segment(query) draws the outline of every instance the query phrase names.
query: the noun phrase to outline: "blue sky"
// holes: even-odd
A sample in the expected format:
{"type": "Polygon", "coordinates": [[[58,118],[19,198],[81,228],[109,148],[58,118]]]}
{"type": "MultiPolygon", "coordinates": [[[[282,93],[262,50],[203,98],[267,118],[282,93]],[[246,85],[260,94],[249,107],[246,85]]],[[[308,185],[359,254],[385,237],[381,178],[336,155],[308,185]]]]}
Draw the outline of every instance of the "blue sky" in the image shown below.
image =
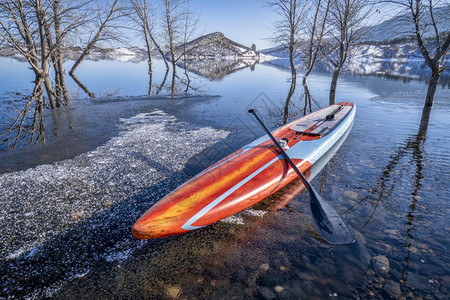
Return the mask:
{"type": "MultiPolygon", "coordinates": [[[[266,48],[272,47],[270,40],[272,33],[273,23],[277,20],[277,15],[269,8],[262,6],[263,0],[190,0],[190,5],[194,12],[200,15],[198,34],[201,35],[219,31],[224,33],[226,37],[239,43],[249,47],[254,43],[258,50],[266,48]]],[[[368,20],[368,25],[373,25],[394,16],[399,10],[390,4],[385,4],[377,6],[378,10],[371,15],[368,20]]]]}
{"type": "Polygon", "coordinates": [[[190,0],[191,6],[194,12],[200,14],[199,34],[205,34],[218,31],[223,32],[225,36],[237,42],[250,47],[254,43],[258,49],[262,49],[270,47],[270,41],[266,39],[271,38],[271,26],[275,20],[275,15],[270,9],[262,7],[260,0],[190,0]]]}

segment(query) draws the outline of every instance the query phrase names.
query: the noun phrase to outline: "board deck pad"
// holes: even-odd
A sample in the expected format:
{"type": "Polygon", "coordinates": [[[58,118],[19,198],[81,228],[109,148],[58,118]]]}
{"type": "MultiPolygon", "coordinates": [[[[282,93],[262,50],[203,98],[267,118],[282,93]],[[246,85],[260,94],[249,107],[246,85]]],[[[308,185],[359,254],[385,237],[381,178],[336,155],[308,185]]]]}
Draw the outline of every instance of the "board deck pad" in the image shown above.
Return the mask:
{"type": "Polygon", "coordinates": [[[322,136],[323,135],[334,128],[347,114],[351,110],[352,106],[345,106],[335,104],[337,105],[332,105],[310,116],[303,119],[299,122],[290,127],[290,129],[302,134],[318,136],[322,136]],[[327,116],[334,113],[334,117],[330,120],[327,120],[327,116]]]}

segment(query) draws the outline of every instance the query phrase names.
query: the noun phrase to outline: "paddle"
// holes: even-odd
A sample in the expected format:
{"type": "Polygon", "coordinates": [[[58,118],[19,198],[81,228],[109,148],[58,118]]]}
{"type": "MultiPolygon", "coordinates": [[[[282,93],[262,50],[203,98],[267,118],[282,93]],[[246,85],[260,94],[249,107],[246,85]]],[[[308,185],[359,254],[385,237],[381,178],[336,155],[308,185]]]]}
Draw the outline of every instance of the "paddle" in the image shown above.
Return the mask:
{"type": "Polygon", "coordinates": [[[310,210],[314,225],[324,240],[331,244],[339,245],[340,244],[349,244],[355,242],[354,238],[341,218],[331,205],[320,196],[300,171],[270,132],[261,120],[256,113],[256,109],[250,109],[248,112],[254,115],[256,119],[289,164],[301,179],[307,190],[309,191],[311,200],[310,203],[310,210]]]}

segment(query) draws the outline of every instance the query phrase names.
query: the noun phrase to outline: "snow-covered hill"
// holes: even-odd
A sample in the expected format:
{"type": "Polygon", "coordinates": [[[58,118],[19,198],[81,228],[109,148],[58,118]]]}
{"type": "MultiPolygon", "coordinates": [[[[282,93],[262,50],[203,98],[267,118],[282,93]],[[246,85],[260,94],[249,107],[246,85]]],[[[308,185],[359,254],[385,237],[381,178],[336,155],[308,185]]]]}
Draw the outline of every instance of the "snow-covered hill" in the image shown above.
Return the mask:
{"type": "MultiPolygon", "coordinates": [[[[405,14],[393,18],[377,25],[365,28],[366,33],[362,41],[352,49],[347,61],[345,68],[348,72],[356,74],[373,75],[384,75],[414,78],[429,78],[431,71],[426,65],[419,49],[414,32],[414,27],[409,15],[405,14]]],[[[283,47],[279,46],[260,51],[262,53],[277,57],[277,59],[271,60],[270,64],[280,67],[289,68],[288,53],[283,47]]],[[[450,5],[436,9],[434,15],[441,32],[447,34],[450,30],[450,5]]],[[[316,71],[329,72],[332,70],[332,66],[324,59],[316,64],[316,71]]],[[[423,31],[426,38],[432,37],[434,32],[430,26],[424,26],[423,31]]],[[[302,68],[303,64],[303,58],[301,54],[295,59],[296,67],[302,68]]],[[[435,48],[434,40],[428,39],[425,44],[430,49],[435,48]]],[[[443,77],[450,77],[450,67],[444,72],[443,77]]],[[[421,20],[423,24],[427,24],[430,20],[425,17],[421,20]]],[[[447,58],[448,64],[450,64],[450,58],[447,58]]]]}
{"type": "MultiPolygon", "coordinates": [[[[234,58],[259,59],[259,53],[253,49],[237,43],[225,37],[223,33],[219,32],[214,32],[195,39],[187,43],[186,46],[187,54],[189,59],[218,58],[234,58]]],[[[177,56],[181,56],[184,48],[181,46],[177,48],[177,56]]]]}
{"type": "MultiPolygon", "coordinates": [[[[143,49],[134,46],[127,48],[123,47],[119,48],[105,48],[95,47],[92,49],[87,57],[88,60],[98,61],[101,60],[108,60],[124,62],[133,62],[135,63],[143,61],[147,59],[147,52],[143,49]]],[[[0,47],[0,57],[10,57],[16,59],[20,61],[25,61],[25,58],[17,51],[11,48],[7,47],[0,47]]],[[[81,54],[83,50],[81,47],[71,47],[65,49],[64,54],[64,58],[67,60],[76,60],[81,54]]],[[[40,55],[39,51],[37,55],[40,55]]]]}
{"type": "Polygon", "coordinates": [[[259,53],[256,50],[237,43],[225,37],[223,33],[219,32],[215,32],[195,39],[186,44],[186,61],[183,56],[184,46],[179,46],[176,50],[176,57],[180,58],[177,64],[182,67],[186,64],[188,70],[204,77],[214,80],[220,80],[227,75],[244,68],[251,67],[258,63],[273,59],[273,57],[259,53]]]}
{"type": "MultiPolygon", "coordinates": [[[[415,29],[412,17],[410,12],[394,17],[377,25],[367,27],[363,29],[365,33],[362,39],[362,43],[380,43],[384,44],[401,42],[415,39],[415,29]]],[[[450,31],[450,4],[445,6],[439,7],[434,9],[433,14],[440,32],[447,33],[450,31]]],[[[431,25],[432,21],[429,14],[424,14],[421,19],[423,37],[427,39],[436,35],[434,29],[431,25]]]]}

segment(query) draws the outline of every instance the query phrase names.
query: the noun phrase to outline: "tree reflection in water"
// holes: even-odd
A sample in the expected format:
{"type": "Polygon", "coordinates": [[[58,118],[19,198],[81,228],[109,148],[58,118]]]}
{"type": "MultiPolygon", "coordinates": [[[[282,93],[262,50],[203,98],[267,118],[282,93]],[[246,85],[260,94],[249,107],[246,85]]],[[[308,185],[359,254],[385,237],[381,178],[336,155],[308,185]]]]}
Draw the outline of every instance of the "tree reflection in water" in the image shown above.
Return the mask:
{"type": "Polygon", "coordinates": [[[299,96],[300,102],[305,101],[302,108],[295,104],[295,101],[291,101],[291,98],[288,97],[284,103],[283,114],[281,125],[285,125],[290,120],[298,118],[301,111],[303,114],[303,116],[313,112],[312,102],[314,103],[316,108],[321,108],[321,106],[315,99],[311,94],[306,82],[302,83],[303,88],[303,92],[299,96]]]}
{"type": "Polygon", "coordinates": [[[423,159],[423,144],[425,143],[431,109],[424,109],[422,115],[420,125],[417,134],[409,136],[403,144],[392,155],[387,165],[383,168],[383,172],[373,188],[369,191],[367,195],[357,203],[352,206],[349,210],[356,209],[361,206],[367,204],[372,198],[374,201],[373,208],[368,218],[364,224],[363,228],[367,226],[373,219],[377,212],[380,205],[384,200],[389,199],[395,187],[396,179],[395,177],[391,176],[400,162],[405,156],[410,155],[415,164],[416,168],[414,175],[415,180],[413,186],[414,186],[414,190],[412,194],[412,204],[409,208],[414,209],[421,186],[420,182],[423,177],[422,175],[423,159]]]}
{"type": "Polygon", "coordinates": [[[411,166],[414,166],[412,177],[412,191],[409,204],[407,209],[406,222],[407,226],[404,237],[404,248],[407,253],[405,259],[405,265],[401,273],[400,283],[405,283],[409,267],[410,253],[414,253],[413,244],[415,238],[413,233],[417,229],[415,225],[416,217],[416,208],[421,198],[420,194],[422,187],[424,160],[423,149],[426,138],[431,110],[431,108],[424,108],[421,119],[419,128],[416,134],[410,135],[401,146],[394,153],[388,163],[384,168],[380,177],[373,188],[367,194],[364,198],[347,210],[353,210],[364,205],[373,206],[369,215],[362,228],[366,227],[374,218],[384,202],[389,202],[392,198],[392,194],[396,186],[398,186],[396,181],[399,175],[394,175],[399,167],[400,161],[406,157],[410,157],[411,166]]]}
{"type": "Polygon", "coordinates": [[[15,149],[21,142],[36,143],[45,143],[44,117],[43,113],[44,105],[44,94],[42,86],[43,78],[41,77],[37,77],[31,95],[23,98],[24,101],[19,102],[24,103],[22,108],[10,125],[6,125],[0,133],[0,149],[7,149],[5,150],[15,149]]]}

